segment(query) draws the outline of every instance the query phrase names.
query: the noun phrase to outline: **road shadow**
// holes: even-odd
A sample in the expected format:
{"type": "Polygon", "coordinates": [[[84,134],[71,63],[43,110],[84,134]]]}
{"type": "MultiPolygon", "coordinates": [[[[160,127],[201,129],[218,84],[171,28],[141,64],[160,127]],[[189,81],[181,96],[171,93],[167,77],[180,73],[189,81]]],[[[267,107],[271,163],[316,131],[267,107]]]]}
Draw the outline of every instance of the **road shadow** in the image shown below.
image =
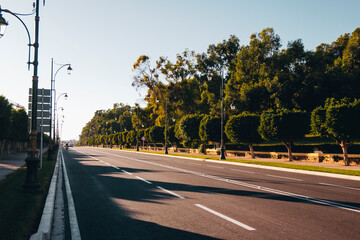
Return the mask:
{"type": "MultiPolygon", "coordinates": [[[[124,168],[116,169],[110,166],[96,166],[83,164],[78,161],[83,161],[79,156],[75,155],[66,154],[68,158],[75,157],[72,159],[67,160],[69,176],[75,201],[84,204],[77,204],[76,207],[78,214],[80,229],[87,229],[81,232],[83,239],[217,239],[209,236],[194,233],[161,225],[151,222],[139,220],[132,217],[138,209],[128,209],[121,205],[121,201],[129,201],[149,203],[164,204],[165,200],[178,198],[158,189],[158,185],[168,190],[176,192],[203,193],[210,194],[221,194],[241,197],[262,199],[283,202],[297,203],[315,205],[319,204],[304,199],[267,192],[260,189],[238,190],[233,188],[219,187],[212,187],[200,185],[192,185],[159,181],[151,181],[152,185],[123,172],[122,170],[132,173],[151,172],[173,172],[173,170],[155,171],[138,168],[124,168]],[[100,236],[96,233],[100,232],[104,233],[104,236],[100,236]],[[120,200],[115,202],[113,199],[120,200]]],[[[351,202],[337,202],[339,203],[360,208],[360,204],[351,202]]],[[[189,173],[180,172],[179,174],[189,175],[189,173]]],[[[322,199],[328,201],[328,199],[322,199]]]]}
{"type": "MultiPolygon", "coordinates": [[[[160,225],[156,223],[137,219],[131,217],[133,213],[110,199],[114,198],[131,199],[145,202],[155,198],[159,199],[172,198],[164,193],[158,194],[151,190],[141,191],[133,186],[144,186],[135,181],[116,176],[117,177],[109,177],[108,174],[115,174],[120,175],[120,172],[111,167],[85,165],[78,162],[83,160],[76,157],[74,160],[66,161],[68,173],[75,202],[77,215],[82,239],[95,240],[142,239],[164,239],[168,240],[207,239],[211,240],[220,239],[213,237],[160,225]]],[[[141,169],[130,169],[126,169],[133,172],[142,171],[141,169]]]]}

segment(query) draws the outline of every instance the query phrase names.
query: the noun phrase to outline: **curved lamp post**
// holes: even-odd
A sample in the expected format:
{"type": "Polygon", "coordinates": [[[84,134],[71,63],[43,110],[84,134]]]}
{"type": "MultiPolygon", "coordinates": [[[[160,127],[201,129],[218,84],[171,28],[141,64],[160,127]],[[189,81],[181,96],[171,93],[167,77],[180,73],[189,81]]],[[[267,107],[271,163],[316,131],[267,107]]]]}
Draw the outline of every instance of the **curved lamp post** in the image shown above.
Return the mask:
{"type": "Polygon", "coordinates": [[[139,151],[139,104],[137,104],[137,112],[136,117],[137,115],[137,121],[136,126],[137,124],[136,129],[136,151],[139,151]]]}
{"type": "MultiPolygon", "coordinates": [[[[54,63],[53,59],[52,57],[51,64],[51,103],[51,107],[53,103],[53,98],[55,101],[56,97],[55,84],[56,77],[59,71],[65,67],[68,66],[67,71],[70,76],[72,70],[74,70],[71,68],[71,64],[60,64],[54,63]],[[54,64],[61,66],[56,70],[55,75],[53,72],[54,64]],[[53,96],[53,91],[54,93],[54,99],[53,96]]],[[[53,131],[53,137],[51,131],[50,132],[50,138],[54,137],[53,138],[54,141],[55,139],[55,117],[56,105],[53,110],[53,107],[51,110],[50,118],[50,122],[52,125],[54,130],[53,131]],[[54,114],[54,122],[52,122],[52,117],[54,114]]],[[[54,104],[55,106],[55,102],[54,100],[54,104]]]]}
{"type": "MultiPolygon", "coordinates": [[[[56,117],[56,113],[58,109],[55,107],[57,107],[57,103],[60,97],[63,96],[65,97],[65,100],[68,96],[67,93],[62,93],[55,99],[53,100],[55,100],[54,105],[55,106],[54,111],[54,123],[53,134],[54,140],[57,140],[55,132],[56,127],[55,124],[56,117]]],[[[62,108],[61,108],[62,110],[64,109],[62,108]]],[[[56,90],[55,93],[56,95],[56,90]]]]}
{"type": "Polygon", "coordinates": [[[10,14],[15,17],[21,22],[25,29],[27,33],[28,39],[29,52],[28,53],[28,63],[27,61],[28,66],[28,70],[30,70],[30,66],[31,62],[30,63],[31,50],[31,46],[35,46],[35,44],[32,45],[31,43],[31,39],[29,31],[27,27],[20,17],[18,16],[27,16],[32,15],[35,13],[34,9],[32,13],[28,14],[24,14],[14,13],[11,11],[7,9],[1,9],[1,6],[0,8],[0,39],[5,33],[6,29],[9,24],[8,23],[2,16],[1,12],[4,12],[10,14]]]}
{"type": "MultiPolygon", "coordinates": [[[[221,107],[221,136],[220,153],[220,159],[224,160],[225,159],[226,159],[225,155],[225,151],[224,134],[224,99],[223,95],[224,89],[224,75],[223,70],[222,68],[221,75],[221,82],[220,89],[221,107]]],[[[207,76],[208,80],[211,81],[212,79],[212,75],[209,73],[207,76]]]]}
{"type": "MultiPolygon", "coordinates": [[[[39,164],[40,160],[38,155],[37,144],[37,106],[38,84],[38,59],[39,37],[39,23],[40,19],[39,14],[39,0],[35,0],[35,39],[34,44],[31,44],[30,34],[26,26],[22,20],[17,16],[25,14],[20,14],[14,13],[9,10],[5,9],[0,9],[0,14],[3,12],[8,13],[14,16],[22,23],[26,30],[28,34],[29,40],[29,48],[34,46],[34,61],[30,63],[30,60],[28,63],[34,66],[33,70],[32,85],[32,103],[30,127],[30,146],[28,150],[28,156],[25,160],[27,165],[27,173],[25,181],[23,185],[23,191],[30,192],[38,192],[41,190],[37,175],[37,171],[39,164]]],[[[5,34],[5,29],[8,24],[1,14],[0,19],[0,38],[5,34]]]]}

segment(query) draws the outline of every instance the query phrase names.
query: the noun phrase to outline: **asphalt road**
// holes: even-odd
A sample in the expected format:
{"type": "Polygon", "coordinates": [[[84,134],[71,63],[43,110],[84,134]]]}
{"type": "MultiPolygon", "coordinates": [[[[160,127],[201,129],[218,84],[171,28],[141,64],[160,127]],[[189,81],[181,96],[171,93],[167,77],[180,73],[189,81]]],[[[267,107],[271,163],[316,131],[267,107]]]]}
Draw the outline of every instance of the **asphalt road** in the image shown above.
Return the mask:
{"type": "MultiPolygon", "coordinates": [[[[360,239],[360,181],[346,180],[295,173],[232,165],[212,163],[165,156],[96,148],[71,148],[63,153],[72,192],[79,229],[82,239],[247,239],[360,239]]],[[[67,227],[71,229],[72,223],[67,223],[67,227]]]]}

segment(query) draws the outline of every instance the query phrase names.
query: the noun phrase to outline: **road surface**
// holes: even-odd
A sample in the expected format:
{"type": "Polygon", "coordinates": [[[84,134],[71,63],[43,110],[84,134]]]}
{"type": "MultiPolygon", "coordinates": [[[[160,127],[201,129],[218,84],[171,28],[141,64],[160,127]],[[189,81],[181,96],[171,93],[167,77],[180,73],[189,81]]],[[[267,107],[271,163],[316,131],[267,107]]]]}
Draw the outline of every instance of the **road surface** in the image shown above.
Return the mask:
{"type": "Polygon", "coordinates": [[[169,156],[96,148],[75,147],[63,151],[64,159],[74,204],[74,208],[68,202],[64,204],[72,209],[66,216],[71,220],[66,223],[67,232],[66,237],[70,237],[70,229],[78,227],[78,232],[83,239],[212,239],[360,239],[360,182],[303,174],[184,159],[169,156]],[[75,225],[71,218],[72,212],[76,219],[75,225]]]}

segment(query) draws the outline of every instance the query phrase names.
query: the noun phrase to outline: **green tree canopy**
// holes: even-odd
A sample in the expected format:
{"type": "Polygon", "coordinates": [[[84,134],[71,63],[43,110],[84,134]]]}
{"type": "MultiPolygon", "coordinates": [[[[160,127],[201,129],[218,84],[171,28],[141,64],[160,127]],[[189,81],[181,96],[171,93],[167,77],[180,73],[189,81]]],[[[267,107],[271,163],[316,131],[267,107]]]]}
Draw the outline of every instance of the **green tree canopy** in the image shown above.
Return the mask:
{"type": "Polygon", "coordinates": [[[349,99],[344,99],[340,101],[336,101],[335,99],[328,99],[325,105],[317,108],[312,112],[311,117],[311,129],[313,133],[321,136],[328,137],[336,140],[341,147],[343,151],[344,157],[344,161],[345,165],[349,165],[348,154],[348,148],[353,144],[354,140],[360,138],[360,129],[358,125],[360,121],[360,101],[358,100],[349,103],[349,99]]]}
{"type": "Polygon", "coordinates": [[[255,157],[253,148],[253,144],[262,141],[260,134],[258,132],[259,125],[260,123],[260,119],[259,115],[258,115],[245,112],[239,115],[231,116],[229,120],[225,126],[225,132],[227,136],[232,142],[241,143],[247,143],[249,146],[252,158],[255,157]]]}
{"type": "Polygon", "coordinates": [[[295,110],[280,109],[276,111],[272,110],[265,111],[261,114],[260,119],[260,124],[258,130],[262,138],[268,141],[271,140],[281,140],[288,150],[289,157],[289,161],[292,161],[292,146],[295,139],[303,138],[309,129],[309,118],[306,112],[295,110]]]}

